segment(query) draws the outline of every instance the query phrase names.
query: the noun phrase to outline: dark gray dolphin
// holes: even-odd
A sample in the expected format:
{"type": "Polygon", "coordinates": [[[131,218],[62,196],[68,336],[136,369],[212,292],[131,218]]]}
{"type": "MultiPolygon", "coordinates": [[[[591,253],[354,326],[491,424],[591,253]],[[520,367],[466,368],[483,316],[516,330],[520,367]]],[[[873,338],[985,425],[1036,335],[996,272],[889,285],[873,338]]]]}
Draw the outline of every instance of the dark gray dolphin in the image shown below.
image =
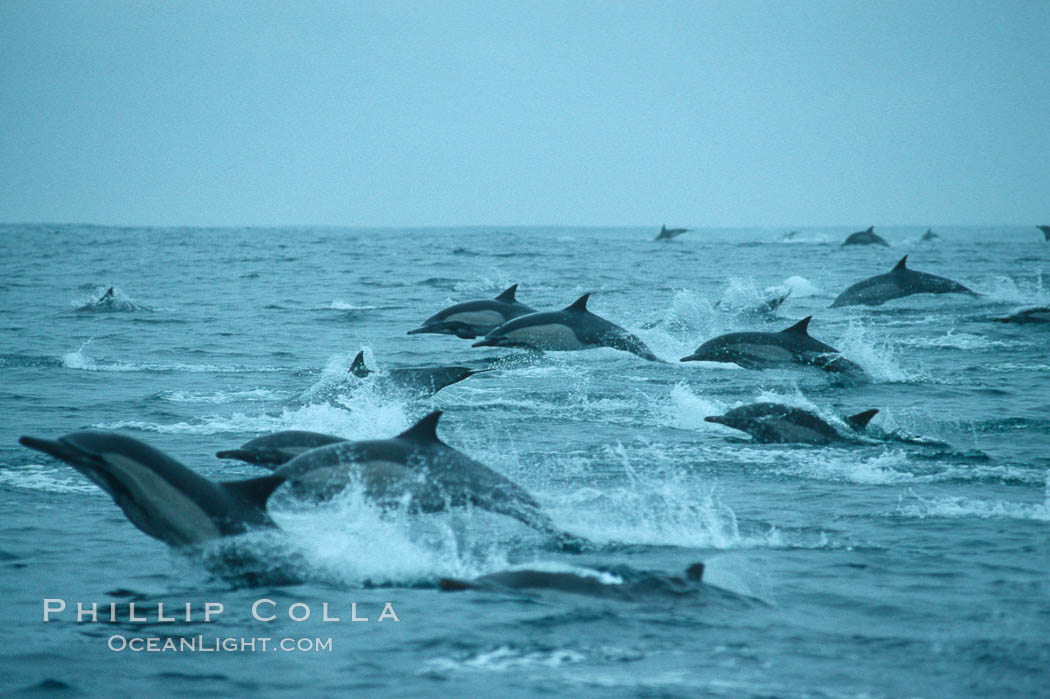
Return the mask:
{"type": "Polygon", "coordinates": [[[217,452],[216,457],[222,459],[233,459],[273,469],[309,450],[347,440],[343,438],[326,434],[307,431],[290,430],[265,435],[248,441],[239,448],[217,452]]]}
{"type": "Polygon", "coordinates": [[[586,293],[566,308],[558,311],[538,312],[515,318],[489,332],[484,338],[471,346],[516,347],[555,351],[569,351],[608,347],[630,352],[648,360],[662,362],[639,338],[622,328],[590,312],[586,307],[590,293],[586,293]]]}
{"type": "Polygon", "coordinates": [[[994,319],[997,322],[1022,324],[1037,323],[1050,323],[1050,307],[1045,306],[1019,310],[1008,316],[994,319]]]}
{"type": "Polygon", "coordinates": [[[920,293],[942,294],[947,293],[963,293],[976,296],[975,292],[958,283],[946,278],[909,269],[905,266],[908,255],[904,255],[891,271],[853,284],[836,298],[831,307],[838,307],[854,305],[880,305],[890,300],[920,293]]]}
{"type": "Polygon", "coordinates": [[[494,299],[478,300],[456,304],[440,311],[424,321],[421,327],[408,331],[408,335],[425,333],[450,334],[465,339],[473,339],[479,336],[483,336],[498,326],[516,317],[535,312],[535,309],[518,302],[515,297],[517,284],[514,284],[494,299]]]}
{"type": "MultiPolygon", "coordinates": [[[[382,382],[389,382],[393,388],[421,396],[429,396],[450,385],[460,382],[473,375],[492,370],[487,368],[481,369],[462,366],[441,366],[437,367],[409,367],[389,369],[376,377],[382,382]]],[[[377,373],[366,366],[363,350],[355,358],[348,371],[354,376],[363,379],[377,373]]]]}
{"type": "Polygon", "coordinates": [[[841,356],[838,350],[811,337],[808,333],[808,325],[813,316],[808,316],[796,324],[780,332],[737,332],[718,336],[701,344],[693,354],[683,357],[680,361],[704,361],[734,363],[746,369],[766,369],[800,364],[816,366],[826,371],[846,374],[859,378],[867,375],[862,368],[841,356]]]}
{"type": "Polygon", "coordinates": [[[199,475],[165,454],[135,439],[115,433],[95,431],[70,433],[54,441],[24,436],[19,439],[20,444],[44,453],[69,464],[110,495],[132,523],[143,532],[174,547],[190,546],[221,537],[244,533],[251,529],[275,526],[265,511],[265,501],[284,479],[273,475],[251,480],[217,483],[199,475]]]}
{"type": "Polygon", "coordinates": [[[273,475],[288,481],[296,493],[318,499],[327,499],[354,481],[361,484],[367,497],[382,505],[393,507],[406,505],[411,512],[441,512],[453,507],[474,506],[511,517],[555,539],[567,548],[584,546],[584,541],[559,529],[530,494],[507,478],[442,442],[435,432],[442,411],[435,411],[426,416],[411,428],[391,439],[337,443],[305,452],[277,469],[273,475]]]}
{"type": "Polygon", "coordinates": [[[686,228],[673,228],[669,229],[663,224],[660,231],[654,240],[671,240],[682,234],[691,230],[686,228]]]}
{"type": "MultiPolygon", "coordinates": [[[[843,432],[816,414],[807,410],[778,403],[762,402],[735,408],[722,415],[704,417],[705,421],[724,425],[750,434],[758,443],[797,443],[824,444],[857,441],[856,435],[843,432]]],[[[844,419],[854,434],[862,432],[878,410],[872,409],[844,419]]]]}
{"type": "Polygon", "coordinates": [[[1043,232],[1046,241],[1050,242],[1050,226],[1040,225],[1036,227],[1043,232]]]}
{"type": "Polygon", "coordinates": [[[940,239],[939,235],[932,231],[929,227],[923,236],[920,241],[929,242],[935,241],[940,239]]]}
{"type": "Polygon", "coordinates": [[[888,242],[880,236],[874,233],[873,225],[866,230],[852,233],[842,245],[865,245],[876,244],[885,246],[889,246],[888,242]]]}
{"type": "Polygon", "coordinates": [[[438,580],[439,587],[445,591],[480,590],[505,590],[512,591],[535,590],[547,590],[600,597],[636,598],[640,594],[688,594],[696,592],[702,580],[704,563],[695,563],[686,568],[683,576],[651,573],[620,567],[595,571],[600,575],[565,571],[550,571],[531,569],[515,569],[485,575],[469,580],[442,578],[438,580]]]}

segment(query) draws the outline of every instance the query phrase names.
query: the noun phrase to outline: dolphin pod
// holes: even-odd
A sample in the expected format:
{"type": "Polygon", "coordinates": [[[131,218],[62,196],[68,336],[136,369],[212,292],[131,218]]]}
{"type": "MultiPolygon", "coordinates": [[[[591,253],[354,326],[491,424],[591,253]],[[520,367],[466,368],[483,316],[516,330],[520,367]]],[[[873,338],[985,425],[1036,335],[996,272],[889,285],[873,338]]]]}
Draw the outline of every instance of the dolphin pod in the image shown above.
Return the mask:
{"type": "Polygon", "coordinates": [[[822,444],[856,441],[856,433],[862,432],[878,410],[871,409],[846,418],[844,422],[850,427],[852,433],[844,432],[811,411],[779,403],[761,402],[735,408],[722,415],[704,417],[705,421],[719,424],[748,433],[759,443],[799,443],[822,444]]]}
{"type": "Polygon", "coordinates": [[[427,318],[419,328],[407,331],[409,335],[429,333],[454,335],[463,339],[473,339],[479,336],[483,336],[498,326],[516,317],[535,312],[533,308],[516,301],[516,283],[493,299],[469,301],[450,306],[427,318]]]}
{"type": "MultiPolygon", "coordinates": [[[[530,494],[512,481],[442,442],[435,432],[442,411],[434,411],[392,439],[352,442],[325,435],[298,432],[296,438],[311,435],[337,441],[303,451],[266,476],[248,480],[216,483],[192,471],[169,456],[137,440],[117,433],[88,431],[73,433],[54,441],[23,436],[19,443],[68,463],[109,494],[133,524],[147,534],[177,548],[197,544],[217,538],[241,534],[256,528],[275,528],[265,509],[269,496],[287,481],[296,494],[313,499],[325,500],[355,481],[363,485],[367,497],[385,507],[407,506],[412,513],[438,513],[454,507],[474,506],[514,518],[556,540],[564,549],[579,549],[589,543],[558,528],[530,494]]],[[[260,438],[255,445],[268,444],[257,452],[266,454],[278,440],[260,438]]],[[[237,459],[252,449],[219,452],[220,459],[237,452],[237,459]]]]}
{"type": "Polygon", "coordinates": [[[586,306],[591,293],[586,293],[567,307],[559,311],[537,312],[515,318],[490,331],[482,340],[474,343],[472,347],[519,347],[547,351],[570,351],[605,347],[609,347],[629,352],[651,361],[661,362],[642,340],[624,329],[589,311],[586,306]]]}
{"type": "Polygon", "coordinates": [[[950,279],[909,269],[906,265],[908,255],[904,255],[890,272],[872,277],[853,284],[836,298],[830,307],[838,307],[854,305],[880,305],[890,300],[921,293],[943,294],[948,293],[960,293],[976,295],[972,290],[950,279]]]}
{"type": "Polygon", "coordinates": [[[843,242],[842,246],[851,245],[870,245],[875,244],[889,247],[888,242],[880,236],[874,233],[874,226],[872,226],[863,231],[854,232],[843,242]]]}
{"type": "Polygon", "coordinates": [[[831,372],[860,377],[867,375],[862,368],[841,356],[838,350],[811,337],[808,333],[808,326],[813,316],[808,316],[792,326],[779,332],[735,332],[718,336],[701,344],[693,353],[682,358],[680,362],[695,361],[706,361],[736,364],[746,369],[765,369],[797,365],[809,365],[831,372]]]}

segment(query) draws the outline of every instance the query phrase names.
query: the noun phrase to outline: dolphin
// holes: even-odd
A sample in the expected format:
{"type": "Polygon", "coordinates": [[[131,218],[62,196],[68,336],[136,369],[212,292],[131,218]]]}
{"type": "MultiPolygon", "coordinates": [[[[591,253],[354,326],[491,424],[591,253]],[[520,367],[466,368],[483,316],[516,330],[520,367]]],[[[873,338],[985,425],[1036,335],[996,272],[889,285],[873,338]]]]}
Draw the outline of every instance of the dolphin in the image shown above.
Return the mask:
{"type": "MultiPolygon", "coordinates": [[[[814,413],[807,410],[778,403],[762,402],[734,408],[725,414],[705,417],[705,421],[724,425],[750,434],[757,443],[786,443],[799,442],[817,444],[857,441],[855,434],[845,433],[814,413]]],[[[849,417],[844,420],[854,433],[862,432],[878,410],[872,409],[849,417]]]]}
{"type": "Polygon", "coordinates": [[[587,542],[558,528],[533,497],[514,482],[444,443],[435,432],[442,411],[433,411],[407,430],[390,439],[346,442],[337,443],[304,452],[276,470],[273,476],[289,482],[295,493],[316,499],[327,499],[354,482],[362,484],[366,496],[385,506],[407,505],[409,511],[427,513],[444,511],[453,507],[474,506],[511,517],[555,539],[565,548],[583,547],[587,542]]]}
{"type": "Polygon", "coordinates": [[[701,581],[705,567],[703,563],[694,563],[686,568],[683,575],[654,574],[621,567],[597,570],[591,573],[568,571],[553,571],[523,568],[507,570],[485,575],[469,580],[450,578],[439,578],[438,585],[444,591],[483,590],[502,591],[547,590],[600,597],[617,597],[635,600],[639,594],[667,593],[674,595],[690,594],[696,592],[701,581]]]}
{"type": "Polygon", "coordinates": [[[939,235],[932,231],[929,227],[923,236],[922,235],[921,241],[930,242],[941,239],[939,235]]]}
{"type": "Polygon", "coordinates": [[[691,230],[686,228],[675,228],[669,229],[664,225],[662,225],[660,232],[654,240],[658,241],[661,240],[671,240],[682,234],[691,230]]]}
{"type": "Polygon", "coordinates": [[[555,351],[568,351],[608,347],[630,352],[650,361],[662,362],[639,338],[622,328],[590,312],[587,308],[590,293],[586,293],[566,308],[558,311],[538,312],[515,318],[489,332],[482,340],[476,342],[471,346],[518,347],[555,351]]]}
{"type": "Polygon", "coordinates": [[[1046,241],[1050,242],[1050,226],[1042,225],[1036,227],[1043,232],[1046,241]]]}
{"type": "Polygon", "coordinates": [[[874,233],[874,225],[866,230],[852,233],[842,245],[864,245],[877,244],[885,246],[889,246],[888,242],[880,236],[874,233]]]}
{"type": "Polygon", "coordinates": [[[765,369],[800,364],[815,366],[827,371],[862,377],[867,373],[859,366],[841,356],[838,350],[811,337],[808,333],[808,325],[813,316],[809,316],[781,332],[737,332],[718,336],[701,344],[691,355],[681,358],[680,362],[695,361],[705,361],[735,363],[746,369],[765,369]]]}
{"type": "Polygon", "coordinates": [[[277,432],[250,440],[237,449],[218,451],[216,457],[222,459],[233,459],[273,469],[309,450],[339,442],[348,441],[343,438],[326,434],[307,431],[292,430],[277,432]]]}
{"type": "MultiPolygon", "coordinates": [[[[416,367],[392,368],[381,374],[376,378],[391,383],[393,388],[421,396],[429,396],[450,385],[460,382],[473,375],[492,370],[488,368],[479,369],[462,366],[441,366],[437,367],[416,367]]],[[[363,350],[354,359],[348,371],[353,376],[363,379],[377,373],[366,366],[363,350]]]]}
{"type": "Polygon", "coordinates": [[[997,322],[1022,324],[1037,323],[1050,323],[1050,306],[1043,306],[1024,309],[1015,312],[1008,316],[994,319],[997,322]]]}
{"type": "Polygon", "coordinates": [[[838,307],[854,305],[866,305],[873,306],[880,305],[890,300],[920,293],[942,294],[947,293],[963,293],[976,296],[977,294],[963,285],[946,278],[909,269],[906,265],[907,255],[905,255],[890,272],[872,277],[854,284],[839,295],[830,307],[838,307]]]}
{"type": "Polygon", "coordinates": [[[459,303],[444,309],[425,320],[421,327],[408,331],[408,335],[425,333],[450,334],[465,339],[473,339],[479,336],[483,336],[498,326],[516,317],[535,312],[532,308],[517,301],[515,297],[518,284],[514,284],[494,299],[478,300],[459,303]]]}
{"type": "Polygon", "coordinates": [[[285,479],[271,475],[256,479],[218,483],[197,474],[169,456],[135,439],[116,433],[97,431],[81,431],[52,440],[24,436],[19,439],[20,444],[66,462],[110,495],[132,524],[148,535],[176,548],[199,544],[222,537],[241,534],[253,529],[276,527],[265,511],[265,500],[285,479]]]}
{"type": "MultiPolygon", "coordinates": [[[[791,294],[792,289],[788,288],[786,292],[775,292],[758,303],[745,307],[733,310],[740,315],[751,315],[756,316],[769,315],[775,313],[791,294]]],[[[721,306],[721,299],[712,306],[717,309],[721,306]]]]}

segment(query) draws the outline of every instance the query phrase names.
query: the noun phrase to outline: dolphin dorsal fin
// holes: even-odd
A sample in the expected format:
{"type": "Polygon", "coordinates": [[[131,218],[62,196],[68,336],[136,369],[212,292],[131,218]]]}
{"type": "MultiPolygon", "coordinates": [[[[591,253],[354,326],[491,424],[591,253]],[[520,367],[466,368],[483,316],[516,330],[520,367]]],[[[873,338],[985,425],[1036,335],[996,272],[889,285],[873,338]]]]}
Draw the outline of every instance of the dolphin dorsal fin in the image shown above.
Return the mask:
{"type": "Polygon", "coordinates": [[[781,332],[786,333],[800,334],[808,337],[808,325],[812,318],[812,316],[808,316],[781,332]]]}
{"type": "Polygon", "coordinates": [[[584,294],[563,310],[583,311],[587,311],[587,302],[592,292],[589,292],[584,294]]]}
{"type": "Polygon", "coordinates": [[[908,268],[906,266],[907,255],[905,255],[895,266],[891,271],[894,272],[901,272],[908,271],[908,268]]]}
{"type": "Polygon", "coordinates": [[[863,430],[874,416],[880,411],[877,409],[871,409],[846,418],[847,423],[856,430],[863,430]]]}
{"type": "Polygon", "coordinates": [[[364,356],[364,352],[362,349],[356,356],[348,370],[348,372],[360,378],[364,378],[373,372],[366,367],[364,356]]]}
{"type": "Polygon", "coordinates": [[[438,410],[428,414],[411,427],[398,435],[397,438],[409,440],[423,443],[434,442],[441,442],[436,433],[437,424],[443,412],[438,410]]]}
{"type": "Polygon", "coordinates": [[[666,225],[664,224],[662,224],[660,233],[666,233],[666,225]]]}
{"type": "Polygon", "coordinates": [[[505,302],[512,303],[516,301],[515,296],[518,285],[517,282],[497,296],[495,300],[505,302]]]}
{"type": "Polygon", "coordinates": [[[874,226],[871,226],[864,232],[869,233],[874,233],[874,226]]]}
{"type": "Polygon", "coordinates": [[[241,499],[260,509],[265,509],[267,501],[272,493],[285,481],[285,476],[270,475],[257,478],[244,480],[224,482],[219,485],[231,492],[241,499]]]}

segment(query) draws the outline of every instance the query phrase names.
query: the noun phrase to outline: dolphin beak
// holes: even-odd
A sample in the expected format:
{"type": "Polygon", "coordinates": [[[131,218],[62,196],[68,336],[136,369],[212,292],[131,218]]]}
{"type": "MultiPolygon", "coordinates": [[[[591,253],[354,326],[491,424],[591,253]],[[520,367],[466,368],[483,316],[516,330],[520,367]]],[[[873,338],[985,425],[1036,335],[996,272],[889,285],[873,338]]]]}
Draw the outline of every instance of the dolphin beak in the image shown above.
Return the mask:
{"type": "Polygon", "coordinates": [[[420,334],[428,332],[428,328],[425,326],[407,331],[406,335],[420,334]]]}
{"type": "Polygon", "coordinates": [[[696,361],[699,359],[696,354],[692,354],[682,358],[678,361],[683,362],[692,361],[696,361]]]}
{"type": "Polygon", "coordinates": [[[67,461],[71,456],[70,451],[61,443],[57,441],[41,439],[27,436],[21,436],[18,441],[21,445],[49,455],[60,460],[67,461]]]}
{"type": "Polygon", "coordinates": [[[216,457],[220,459],[232,459],[249,462],[254,462],[256,457],[255,452],[239,449],[230,450],[220,451],[216,453],[216,457]]]}
{"type": "Polygon", "coordinates": [[[707,416],[703,419],[707,422],[722,424],[724,425],[727,424],[724,416],[718,415],[713,415],[711,416],[707,416]]]}

